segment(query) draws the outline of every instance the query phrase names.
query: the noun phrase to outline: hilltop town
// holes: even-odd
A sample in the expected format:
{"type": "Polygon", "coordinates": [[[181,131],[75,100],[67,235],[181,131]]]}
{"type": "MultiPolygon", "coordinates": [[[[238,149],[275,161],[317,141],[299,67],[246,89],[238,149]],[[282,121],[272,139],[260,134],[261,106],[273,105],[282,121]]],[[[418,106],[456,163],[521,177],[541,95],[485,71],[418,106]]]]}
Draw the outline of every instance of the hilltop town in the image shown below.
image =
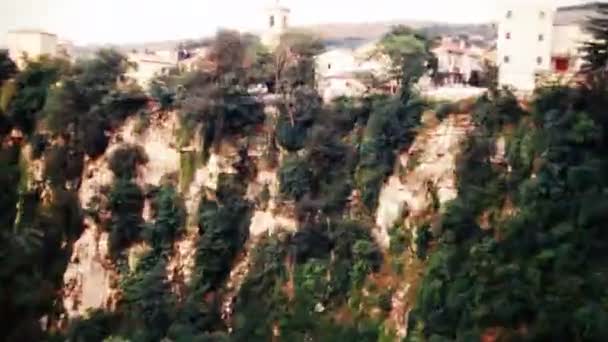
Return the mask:
{"type": "MultiPolygon", "coordinates": [[[[412,27],[418,28],[434,39],[433,52],[438,60],[437,73],[427,90],[434,94],[454,95],[447,88],[444,93],[435,88],[456,85],[479,87],[485,66],[496,66],[499,71],[499,84],[512,87],[523,92],[529,92],[540,82],[552,79],[571,79],[581,67],[580,43],[589,39],[589,35],[583,28],[585,20],[598,10],[599,2],[591,2],[581,5],[554,8],[551,1],[536,1],[532,4],[504,1],[501,6],[495,23],[491,25],[445,25],[429,23],[410,23],[412,27]]],[[[319,37],[324,41],[326,48],[317,58],[317,76],[319,89],[325,98],[335,98],[344,95],[360,95],[368,88],[361,81],[361,75],[373,75],[379,78],[387,66],[371,56],[380,36],[388,31],[391,25],[401,25],[397,22],[390,24],[350,24],[328,25],[304,28],[292,28],[289,24],[290,10],[278,4],[266,9],[265,15],[260,15],[266,28],[261,29],[261,43],[271,48],[277,44],[281,35],[293,29],[302,30],[319,37]]],[[[208,52],[208,45],[204,39],[164,44],[145,44],[127,50],[128,58],[138,66],[130,74],[144,89],[154,77],[168,73],[171,69],[190,70],[204,61],[208,52]]],[[[10,56],[19,64],[23,62],[23,56],[34,58],[41,55],[60,56],[70,59],[82,56],[82,49],[74,46],[70,41],[59,39],[55,34],[32,30],[10,31],[8,36],[10,56]]],[[[465,97],[475,92],[462,91],[458,96],[465,97]]]]}
{"type": "Polygon", "coordinates": [[[259,14],[260,29],[253,33],[221,28],[214,36],[162,44],[84,49],[52,33],[28,29],[9,31],[7,51],[0,51],[0,340],[9,342],[50,341],[90,342],[283,341],[484,341],[608,341],[608,147],[608,3],[592,2],[556,8],[551,0],[503,0],[492,25],[470,25],[378,23],[293,27],[291,9],[276,1],[259,14]]]}

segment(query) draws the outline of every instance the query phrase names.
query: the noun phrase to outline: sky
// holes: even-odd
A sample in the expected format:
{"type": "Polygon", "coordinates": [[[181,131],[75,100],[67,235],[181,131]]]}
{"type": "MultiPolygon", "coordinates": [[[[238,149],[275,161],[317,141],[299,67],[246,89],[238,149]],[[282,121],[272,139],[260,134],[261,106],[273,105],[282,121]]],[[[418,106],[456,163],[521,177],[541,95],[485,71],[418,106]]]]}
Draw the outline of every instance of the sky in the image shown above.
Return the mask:
{"type": "MultiPolygon", "coordinates": [[[[68,39],[79,45],[110,43],[118,44],[191,38],[195,38],[212,34],[220,27],[254,31],[262,28],[267,23],[263,10],[272,0],[0,0],[0,46],[5,45],[7,31],[18,29],[39,29],[58,34],[61,38],[68,39]]],[[[291,8],[291,25],[303,25],[319,23],[379,21],[401,19],[430,20],[457,23],[475,23],[492,21],[498,0],[283,0],[282,4],[291,8]]],[[[573,4],[582,0],[547,0],[559,5],[573,4]]]]}

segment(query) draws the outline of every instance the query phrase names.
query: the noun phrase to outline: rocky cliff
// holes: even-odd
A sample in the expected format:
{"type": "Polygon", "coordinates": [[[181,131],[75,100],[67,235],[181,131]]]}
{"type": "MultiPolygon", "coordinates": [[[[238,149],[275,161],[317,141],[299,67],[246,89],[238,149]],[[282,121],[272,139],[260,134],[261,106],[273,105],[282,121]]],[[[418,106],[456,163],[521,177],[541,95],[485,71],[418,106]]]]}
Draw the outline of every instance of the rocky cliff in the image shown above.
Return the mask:
{"type": "MultiPolygon", "coordinates": [[[[224,311],[229,312],[231,304],[248,272],[251,262],[249,257],[259,238],[280,231],[296,231],[298,226],[293,209],[279,194],[278,168],[266,165],[262,160],[268,133],[262,128],[257,135],[246,140],[238,139],[223,142],[219,148],[212,151],[206,163],[196,166],[191,179],[179,179],[188,219],[188,232],[174,245],[167,268],[167,276],[174,292],[179,294],[191,278],[197,240],[197,210],[202,193],[207,189],[216,190],[219,174],[236,174],[233,166],[239,157],[239,149],[246,147],[247,154],[254,162],[258,171],[247,187],[246,198],[255,204],[263,193],[268,197],[266,203],[255,205],[249,229],[249,242],[234,263],[232,271],[222,291],[224,311]]],[[[430,112],[423,119],[423,125],[410,148],[400,154],[395,166],[395,173],[389,177],[382,189],[376,214],[376,238],[381,246],[388,250],[390,240],[388,230],[396,224],[402,224],[410,230],[423,220],[431,220],[436,212],[434,197],[441,205],[457,196],[455,188],[455,157],[459,152],[459,146],[472,127],[468,114],[452,115],[439,123],[430,112]]],[[[149,161],[138,168],[136,180],[141,187],[159,186],[163,177],[180,174],[181,155],[190,152],[191,147],[180,147],[175,137],[178,127],[176,113],[155,114],[146,128],[137,130],[138,118],[128,119],[121,128],[112,134],[110,146],[102,157],[86,161],[79,196],[84,206],[113,181],[113,176],[108,166],[108,158],[116,148],[126,143],[143,146],[149,161]]],[[[117,284],[119,276],[108,252],[108,233],[101,230],[93,218],[88,215],[84,221],[84,231],[74,246],[64,278],[62,296],[68,320],[87,315],[87,310],[96,309],[113,310],[121,295],[117,284]]],[[[402,312],[396,316],[398,327],[404,328],[404,314],[410,304],[404,299],[412,284],[400,284],[401,290],[396,292],[393,302],[394,312],[402,312]]],[[[144,248],[141,244],[130,248],[130,268],[144,248]]],[[[150,204],[147,198],[142,215],[145,222],[150,220],[150,204]]]]}
{"type": "MultiPolygon", "coordinates": [[[[181,240],[176,242],[167,270],[169,280],[177,292],[189,280],[194,262],[197,224],[197,212],[202,192],[216,190],[219,174],[235,174],[234,163],[238,161],[240,148],[246,147],[247,155],[256,163],[257,176],[248,183],[246,198],[253,202],[257,201],[262,191],[269,191],[267,204],[256,206],[251,221],[249,250],[257,238],[265,234],[272,234],[278,230],[296,231],[297,225],[292,209],[278,198],[277,169],[267,166],[261,159],[267,134],[262,129],[259,134],[247,140],[226,141],[215,151],[211,153],[206,163],[196,166],[191,179],[179,179],[187,213],[188,232],[181,240]]],[[[142,146],[148,158],[147,164],[138,167],[136,181],[140,187],[159,186],[163,177],[179,175],[181,155],[192,152],[191,147],[180,147],[175,135],[178,129],[177,113],[158,113],[151,118],[149,125],[142,130],[138,128],[140,119],[136,117],[128,119],[123,126],[112,134],[108,148],[104,155],[94,160],[86,160],[79,195],[81,203],[86,206],[101,192],[112,184],[114,177],[108,165],[108,159],[118,147],[127,144],[142,146]]],[[[120,297],[116,267],[110,260],[108,249],[108,233],[102,230],[91,216],[87,215],[84,220],[84,231],[75,243],[64,278],[62,296],[68,319],[85,316],[88,311],[94,309],[112,310],[120,297]]],[[[226,287],[235,292],[247,269],[247,258],[242,258],[236,265],[226,287]]],[[[150,200],[146,199],[142,216],[145,223],[150,220],[150,200]]],[[[130,260],[135,260],[145,246],[131,246],[130,260]]],[[[196,137],[191,145],[198,143],[196,137]]],[[[109,213],[96,213],[104,216],[109,213]]],[[[130,268],[136,267],[130,262],[130,268]]]]}

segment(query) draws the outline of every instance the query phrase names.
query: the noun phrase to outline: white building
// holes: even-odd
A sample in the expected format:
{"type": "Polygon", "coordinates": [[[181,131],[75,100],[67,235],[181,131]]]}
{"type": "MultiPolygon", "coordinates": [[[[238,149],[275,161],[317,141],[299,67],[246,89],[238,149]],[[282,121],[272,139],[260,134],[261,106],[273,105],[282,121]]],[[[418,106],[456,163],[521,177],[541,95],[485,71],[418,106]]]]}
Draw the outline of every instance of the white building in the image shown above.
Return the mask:
{"type": "Polygon", "coordinates": [[[361,96],[369,90],[363,79],[367,77],[374,77],[379,80],[386,80],[388,70],[390,63],[381,56],[372,56],[373,47],[375,47],[375,43],[363,45],[356,49],[338,48],[329,50],[320,54],[315,57],[316,65],[316,75],[317,87],[324,100],[328,102],[340,96],[353,97],[361,96]]]}
{"type": "Polygon", "coordinates": [[[572,77],[580,68],[582,61],[579,49],[584,41],[588,41],[591,37],[585,30],[585,24],[589,17],[597,14],[598,2],[589,2],[579,5],[556,8],[552,0],[502,0],[499,13],[498,26],[497,57],[497,64],[499,68],[499,84],[512,87],[518,90],[526,92],[532,91],[539,80],[550,76],[572,77]]]}
{"type": "Polygon", "coordinates": [[[266,22],[264,31],[262,35],[262,43],[271,48],[276,47],[280,41],[281,36],[286,32],[289,27],[289,21],[290,9],[281,5],[279,0],[277,1],[266,9],[266,14],[265,18],[266,22]]]}
{"type": "Polygon", "coordinates": [[[7,37],[7,43],[10,57],[20,68],[24,67],[26,59],[35,59],[41,56],[46,55],[53,57],[57,54],[58,44],[58,39],[57,35],[37,30],[18,30],[8,32],[7,37]]]}

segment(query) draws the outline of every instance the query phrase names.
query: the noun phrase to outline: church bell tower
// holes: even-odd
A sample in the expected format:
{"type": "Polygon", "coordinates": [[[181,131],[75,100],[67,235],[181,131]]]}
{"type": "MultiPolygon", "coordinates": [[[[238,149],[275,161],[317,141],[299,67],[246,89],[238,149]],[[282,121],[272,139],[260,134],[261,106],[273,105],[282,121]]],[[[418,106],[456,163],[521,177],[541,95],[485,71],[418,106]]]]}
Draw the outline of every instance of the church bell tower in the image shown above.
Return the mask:
{"type": "Polygon", "coordinates": [[[262,39],[263,44],[272,48],[279,44],[281,35],[286,32],[289,26],[289,21],[290,9],[287,7],[282,5],[279,0],[277,0],[270,6],[266,8],[265,15],[265,27],[262,39]]]}

